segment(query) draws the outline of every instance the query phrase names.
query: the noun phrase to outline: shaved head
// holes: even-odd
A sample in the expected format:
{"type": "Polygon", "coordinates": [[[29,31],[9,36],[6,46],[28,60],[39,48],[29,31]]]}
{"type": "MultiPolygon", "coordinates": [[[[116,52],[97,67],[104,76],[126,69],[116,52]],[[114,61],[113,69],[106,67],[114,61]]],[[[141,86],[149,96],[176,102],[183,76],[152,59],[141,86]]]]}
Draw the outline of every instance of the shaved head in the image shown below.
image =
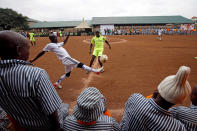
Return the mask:
{"type": "Polygon", "coordinates": [[[55,34],[51,34],[50,33],[49,38],[51,41],[51,42],[55,43],[59,42],[57,40],[57,36],[55,34]]]}
{"type": "Polygon", "coordinates": [[[29,56],[29,50],[30,49],[24,48],[29,46],[28,40],[23,36],[13,31],[0,31],[0,55],[1,59],[18,59],[27,60],[29,56]]]}

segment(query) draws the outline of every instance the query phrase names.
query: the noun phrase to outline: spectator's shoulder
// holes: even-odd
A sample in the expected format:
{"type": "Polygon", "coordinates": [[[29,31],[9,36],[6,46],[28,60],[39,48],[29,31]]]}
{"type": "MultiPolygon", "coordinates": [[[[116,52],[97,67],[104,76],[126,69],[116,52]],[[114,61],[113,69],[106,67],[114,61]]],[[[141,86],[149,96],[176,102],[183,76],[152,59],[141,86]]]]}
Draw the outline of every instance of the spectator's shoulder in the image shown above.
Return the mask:
{"type": "Polygon", "coordinates": [[[35,66],[29,66],[33,69],[32,70],[40,72],[47,72],[43,69],[35,66]]]}
{"type": "Polygon", "coordinates": [[[135,98],[140,99],[145,99],[145,98],[142,94],[138,93],[135,93],[131,95],[129,99],[137,99],[135,98]]]}
{"type": "MultiPolygon", "coordinates": [[[[28,68],[28,73],[27,71],[28,75],[38,76],[42,74],[47,74],[47,72],[43,69],[38,67],[30,66],[25,67],[28,68]]],[[[35,77],[34,76],[34,78],[35,78],[35,77]]]]}
{"type": "Polygon", "coordinates": [[[176,106],[178,107],[173,107],[168,110],[174,114],[175,114],[185,111],[183,112],[188,112],[186,111],[190,110],[190,108],[183,106],[176,106]]]}
{"type": "Polygon", "coordinates": [[[142,94],[138,93],[133,93],[135,94],[132,94],[129,98],[127,102],[127,104],[138,104],[139,102],[137,101],[142,101],[140,102],[145,101],[146,101],[146,99],[142,94]]]}

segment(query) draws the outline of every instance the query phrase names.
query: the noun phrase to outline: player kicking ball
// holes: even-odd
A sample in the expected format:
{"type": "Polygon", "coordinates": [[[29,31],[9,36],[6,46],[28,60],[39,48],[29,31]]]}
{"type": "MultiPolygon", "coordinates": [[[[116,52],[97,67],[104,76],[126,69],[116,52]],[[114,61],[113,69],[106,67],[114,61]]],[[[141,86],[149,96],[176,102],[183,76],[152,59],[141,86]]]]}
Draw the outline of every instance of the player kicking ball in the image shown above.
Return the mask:
{"type": "Polygon", "coordinates": [[[55,87],[62,88],[61,84],[60,86],[61,81],[62,81],[70,76],[71,72],[73,68],[81,68],[87,71],[95,72],[95,73],[99,74],[103,68],[96,69],[89,67],[78,61],[72,58],[68,53],[65,48],[61,47],[66,44],[69,38],[69,36],[67,36],[65,40],[62,42],[58,43],[57,36],[53,34],[51,34],[50,33],[49,38],[51,42],[52,43],[47,44],[43,49],[43,51],[38,54],[33,60],[30,60],[31,64],[32,63],[47,52],[49,51],[54,52],[57,56],[59,60],[61,60],[64,65],[66,72],[66,74],[62,75],[58,80],[57,82],[53,84],[55,87]]]}
{"type": "MultiPolygon", "coordinates": [[[[93,54],[91,59],[90,64],[89,66],[91,67],[93,63],[95,58],[98,57],[98,61],[101,68],[103,68],[101,72],[104,72],[104,68],[101,60],[101,56],[103,55],[104,47],[104,41],[109,47],[110,50],[111,48],[111,47],[109,43],[106,39],[106,37],[102,36],[99,31],[96,31],[96,35],[92,38],[89,51],[89,54],[91,54],[91,50],[94,43],[95,44],[93,54]]],[[[89,72],[90,71],[85,72],[88,74],[89,72]]]]}

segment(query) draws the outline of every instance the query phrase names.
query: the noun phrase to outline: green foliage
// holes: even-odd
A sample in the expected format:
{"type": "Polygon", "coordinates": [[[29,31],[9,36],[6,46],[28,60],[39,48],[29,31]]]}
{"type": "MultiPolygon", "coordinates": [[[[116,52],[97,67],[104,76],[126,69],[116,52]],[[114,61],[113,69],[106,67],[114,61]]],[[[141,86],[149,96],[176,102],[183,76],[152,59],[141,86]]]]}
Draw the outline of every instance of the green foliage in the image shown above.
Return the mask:
{"type": "Polygon", "coordinates": [[[9,30],[14,28],[17,29],[28,29],[27,17],[22,16],[22,14],[18,14],[15,10],[14,12],[12,9],[5,8],[7,9],[0,8],[0,28],[4,29],[5,30],[9,30]]]}

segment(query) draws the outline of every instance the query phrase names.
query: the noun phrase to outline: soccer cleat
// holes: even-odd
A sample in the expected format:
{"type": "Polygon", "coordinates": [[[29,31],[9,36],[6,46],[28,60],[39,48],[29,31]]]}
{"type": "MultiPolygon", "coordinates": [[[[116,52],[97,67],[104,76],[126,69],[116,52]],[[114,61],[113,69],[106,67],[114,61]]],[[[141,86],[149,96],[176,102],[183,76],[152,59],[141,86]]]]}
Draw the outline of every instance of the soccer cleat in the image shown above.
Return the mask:
{"type": "Polygon", "coordinates": [[[100,67],[102,68],[99,68],[97,73],[99,74],[100,73],[104,72],[104,67],[100,67]]]}
{"type": "Polygon", "coordinates": [[[103,69],[99,72],[103,73],[104,71],[104,67],[101,68],[103,69]]]}
{"type": "Polygon", "coordinates": [[[60,89],[63,87],[59,84],[55,83],[53,83],[53,86],[60,89]]]}

